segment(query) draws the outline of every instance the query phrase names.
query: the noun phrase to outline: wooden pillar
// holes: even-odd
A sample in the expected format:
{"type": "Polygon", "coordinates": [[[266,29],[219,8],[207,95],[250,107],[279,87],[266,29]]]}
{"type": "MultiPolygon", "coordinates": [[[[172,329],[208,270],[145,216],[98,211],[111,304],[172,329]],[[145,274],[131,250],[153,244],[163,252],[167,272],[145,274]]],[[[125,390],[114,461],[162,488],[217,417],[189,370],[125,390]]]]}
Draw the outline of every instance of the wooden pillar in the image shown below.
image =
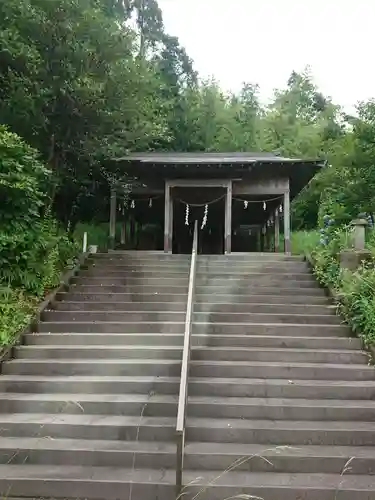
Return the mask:
{"type": "Polygon", "coordinates": [[[272,250],[272,222],[271,218],[269,218],[266,225],[267,229],[267,252],[271,252],[272,250]]]}
{"type": "Polygon", "coordinates": [[[122,246],[125,245],[126,241],[126,224],[125,217],[126,216],[122,215],[121,230],[121,244],[122,246]]]}
{"type": "Polygon", "coordinates": [[[257,252],[261,252],[262,250],[262,228],[260,227],[258,228],[257,229],[257,252]]]}
{"type": "Polygon", "coordinates": [[[226,200],[225,215],[225,254],[231,254],[231,246],[232,224],[232,181],[229,181],[227,188],[226,200]]]}
{"type": "Polygon", "coordinates": [[[110,204],[110,218],[109,239],[109,248],[113,250],[115,247],[116,225],[117,202],[116,190],[113,186],[111,189],[110,204]]]}
{"type": "Polygon", "coordinates": [[[267,234],[267,226],[265,225],[263,225],[261,231],[261,243],[262,241],[261,248],[261,252],[264,253],[266,252],[266,248],[267,240],[266,242],[267,234]]]}
{"type": "Polygon", "coordinates": [[[172,202],[171,197],[171,189],[167,181],[165,184],[165,211],[164,234],[164,253],[171,253],[172,249],[172,235],[171,216],[173,216],[173,206],[171,207],[172,202]]]}
{"type": "Polygon", "coordinates": [[[290,238],[290,195],[289,191],[288,191],[284,193],[284,252],[288,255],[289,255],[291,251],[290,238]]]}
{"type": "Polygon", "coordinates": [[[173,205],[173,201],[172,192],[170,192],[169,214],[170,234],[170,252],[173,253],[173,212],[174,214],[173,205]]]}
{"type": "Polygon", "coordinates": [[[280,224],[279,209],[277,208],[275,212],[274,227],[274,248],[275,252],[279,252],[280,242],[280,224]]]}

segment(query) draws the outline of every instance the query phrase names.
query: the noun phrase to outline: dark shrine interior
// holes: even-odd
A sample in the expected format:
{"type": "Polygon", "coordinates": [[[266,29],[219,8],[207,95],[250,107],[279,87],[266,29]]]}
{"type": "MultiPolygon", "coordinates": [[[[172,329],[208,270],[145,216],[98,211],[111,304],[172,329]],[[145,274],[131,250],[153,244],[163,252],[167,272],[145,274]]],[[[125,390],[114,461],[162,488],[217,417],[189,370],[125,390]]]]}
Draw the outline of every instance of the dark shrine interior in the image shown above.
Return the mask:
{"type": "MultiPolygon", "coordinates": [[[[224,254],[225,208],[225,201],[226,189],[218,187],[211,188],[176,187],[171,190],[173,205],[173,234],[172,247],[173,253],[187,254],[191,253],[193,235],[194,221],[198,221],[199,234],[198,249],[200,254],[224,254]],[[208,205],[206,223],[202,226],[204,218],[206,204],[208,205]],[[186,205],[189,205],[188,216],[188,224],[186,224],[186,205]]],[[[262,250],[260,238],[260,229],[280,205],[282,200],[280,196],[258,196],[246,197],[234,195],[232,203],[232,252],[254,252],[262,250]]],[[[144,197],[136,199],[133,209],[129,203],[123,217],[127,225],[126,244],[119,247],[137,250],[163,250],[164,222],[164,196],[151,198],[144,197]]]]}

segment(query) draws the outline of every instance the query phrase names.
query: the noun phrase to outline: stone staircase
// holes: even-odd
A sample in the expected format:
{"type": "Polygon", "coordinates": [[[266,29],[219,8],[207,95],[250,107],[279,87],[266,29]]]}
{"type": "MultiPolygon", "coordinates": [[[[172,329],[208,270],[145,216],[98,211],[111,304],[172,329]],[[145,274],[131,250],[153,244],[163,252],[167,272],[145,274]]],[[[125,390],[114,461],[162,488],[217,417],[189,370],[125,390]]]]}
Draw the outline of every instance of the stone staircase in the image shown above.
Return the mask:
{"type": "MultiPolygon", "coordinates": [[[[182,498],[201,500],[217,500],[254,495],[265,500],[375,500],[375,373],[357,339],[352,339],[302,260],[274,254],[235,255],[229,256],[198,256],[193,343],[191,355],[184,483],[188,485],[182,498]]],[[[53,309],[46,312],[36,334],[26,335],[25,344],[15,349],[15,359],[3,364],[0,380],[0,492],[4,497],[151,500],[175,500],[176,418],[190,257],[139,252],[96,255],[92,264],[75,279],[68,293],[61,294],[53,309]]]]}
{"type": "Polygon", "coordinates": [[[267,500],[369,500],[375,498],[375,444],[375,370],[368,365],[368,357],[361,349],[359,339],[351,339],[332,306],[301,259],[269,254],[263,255],[203,257],[198,258],[196,321],[190,374],[186,453],[185,458],[185,484],[191,483],[193,496],[209,485],[198,499],[220,500],[251,495],[267,500]]]}

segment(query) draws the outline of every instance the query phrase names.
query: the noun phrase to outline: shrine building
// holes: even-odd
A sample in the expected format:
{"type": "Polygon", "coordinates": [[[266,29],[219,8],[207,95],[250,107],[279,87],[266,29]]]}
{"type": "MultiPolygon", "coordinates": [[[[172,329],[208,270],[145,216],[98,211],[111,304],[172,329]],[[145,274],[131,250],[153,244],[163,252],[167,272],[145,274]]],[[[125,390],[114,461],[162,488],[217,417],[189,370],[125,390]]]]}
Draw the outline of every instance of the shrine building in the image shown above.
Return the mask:
{"type": "Polygon", "coordinates": [[[199,254],[229,254],[233,252],[281,252],[290,253],[290,202],[308,183],[325,162],[321,160],[310,160],[287,158],[270,153],[151,153],[136,153],[116,160],[117,170],[128,175],[130,184],[113,186],[111,191],[110,212],[110,247],[137,250],[151,250],[169,253],[191,253],[194,221],[198,220],[199,232],[199,254]]]}

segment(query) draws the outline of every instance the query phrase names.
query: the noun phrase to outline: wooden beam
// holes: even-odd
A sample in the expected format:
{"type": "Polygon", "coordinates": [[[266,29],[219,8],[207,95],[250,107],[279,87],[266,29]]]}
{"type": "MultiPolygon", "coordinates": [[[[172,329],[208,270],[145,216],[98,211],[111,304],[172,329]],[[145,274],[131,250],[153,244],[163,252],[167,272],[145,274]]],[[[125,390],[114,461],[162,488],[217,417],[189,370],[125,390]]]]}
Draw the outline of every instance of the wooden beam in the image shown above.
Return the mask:
{"type": "Polygon", "coordinates": [[[290,195],[289,191],[288,191],[284,193],[284,250],[285,254],[290,255],[291,251],[290,236],[290,195]]]}
{"type": "Polygon", "coordinates": [[[229,181],[227,188],[225,211],[225,254],[231,254],[231,246],[232,224],[232,183],[233,182],[229,181]]]}
{"type": "Polygon", "coordinates": [[[268,181],[266,180],[242,181],[233,183],[233,196],[242,195],[261,195],[274,196],[280,194],[281,197],[289,187],[288,179],[276,179],[268,181]]]}
{"type": "Polygon", "coordinates": [[[167,182],[170,187],[192,187],[196,188],[203,187],[223,187],[227,188],[232,182],[231,180],[219,179],[204,179],[200,180],[194,179],[174,179],[167,182]]]}
{"type": "Polygon", "coordinates": [[[116,226],[117,201],[116,190],[116,189],[112,187],[111,189],[110,204],[110,211],[109,244],[109,248],[113,250],[115,248],[116,226]]]}

